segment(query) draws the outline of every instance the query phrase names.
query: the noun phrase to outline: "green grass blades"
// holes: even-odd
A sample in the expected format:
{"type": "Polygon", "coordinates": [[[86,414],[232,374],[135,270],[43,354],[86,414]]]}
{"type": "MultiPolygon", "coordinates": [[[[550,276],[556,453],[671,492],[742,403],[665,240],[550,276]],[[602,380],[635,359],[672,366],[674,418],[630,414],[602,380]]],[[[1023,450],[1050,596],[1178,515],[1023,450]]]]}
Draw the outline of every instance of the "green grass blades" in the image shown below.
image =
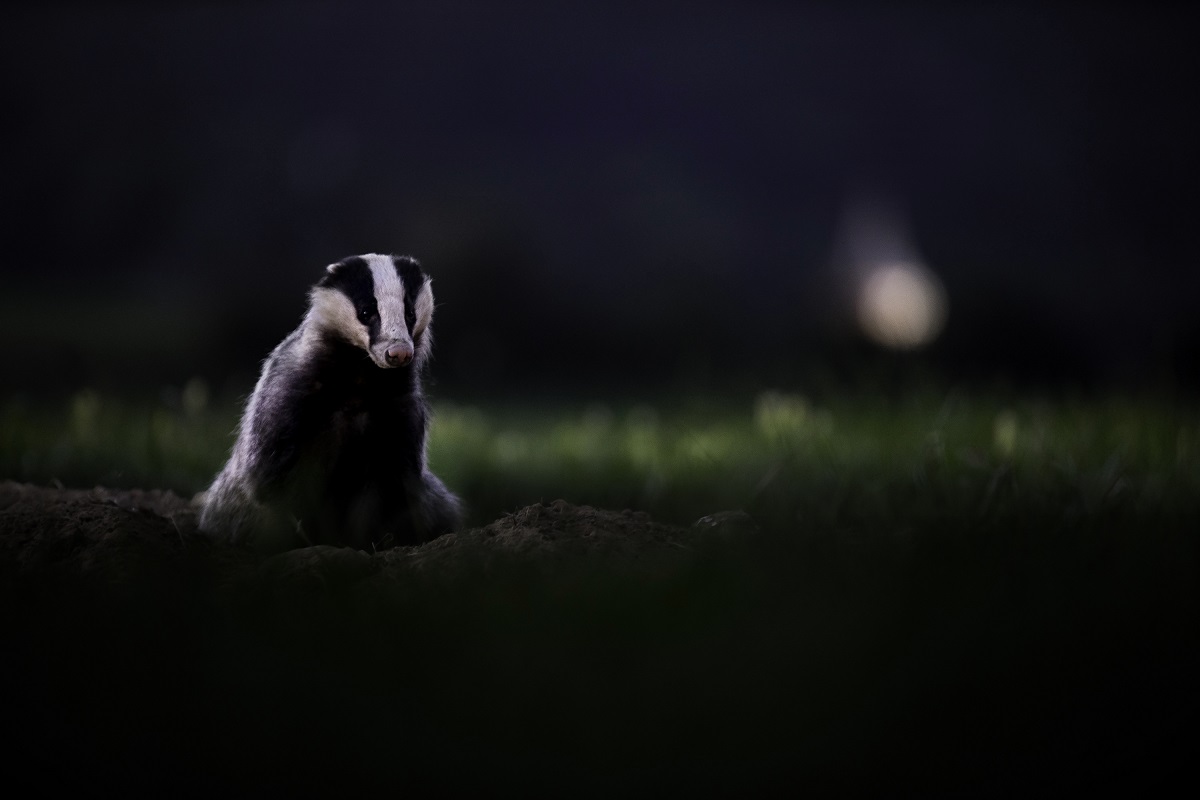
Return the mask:
{"type": "MultiPolygon", "coordinates": [[[[687,522],[718,509],[745,509],[766,525],[813,528],[886,528],[901,536],[916,526],[975,527],[997,517],[1038,514],[1066,521],[1097,515],[1187,512],[1200,496],[1200,413],[1193,407],[1160,399],[1045,400],[928,393],[887,400],[851,395],[814,401],[799,393],[766,392],[743,400],[704,405],[673,399],[664,402],[473,405],[438,400],[429,443],[430,465],[467,501],[473,525],[530,503],[562,497],[576,503],[643,510],[666,521],[687,522]]],[[[232,443],[239,409],[236,402],[211,402],[205,383],[195,380],[148,403],[83,391],[63,403],[45,405],[15,396],[0,404],[0,476],[18,480],[79,486],[168,488],[186,496],[203,488],[220,467],[232,443]]]]}

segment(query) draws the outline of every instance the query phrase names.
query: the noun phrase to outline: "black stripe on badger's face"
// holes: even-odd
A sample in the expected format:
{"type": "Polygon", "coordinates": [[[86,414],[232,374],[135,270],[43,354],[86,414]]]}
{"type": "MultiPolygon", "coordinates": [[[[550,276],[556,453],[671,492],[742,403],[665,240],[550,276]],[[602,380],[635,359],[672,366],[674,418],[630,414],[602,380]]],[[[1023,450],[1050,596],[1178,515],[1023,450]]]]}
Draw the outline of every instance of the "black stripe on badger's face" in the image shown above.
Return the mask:
{"type": "Polygon", "coordinates": [[[318,283],[318,287],[333,289],[342,293],[351,301],[358,321],[367,329],[370,343],[376,342],[380,328],[380,316],[375,293],[375,282],[369,265],[365,259],[356,256],[344,259],[329,269],[318,283]]]}
{"type": "Polygon", "coordinates": [[[397,256],[393,258],[396,271],[400,278],[404,289],[404,317],[408,332],[415,336],[413,332],[416,320],[416,311],[415,304],[424,285],[426,278],[417,261],[409,256],[397,256]]]}

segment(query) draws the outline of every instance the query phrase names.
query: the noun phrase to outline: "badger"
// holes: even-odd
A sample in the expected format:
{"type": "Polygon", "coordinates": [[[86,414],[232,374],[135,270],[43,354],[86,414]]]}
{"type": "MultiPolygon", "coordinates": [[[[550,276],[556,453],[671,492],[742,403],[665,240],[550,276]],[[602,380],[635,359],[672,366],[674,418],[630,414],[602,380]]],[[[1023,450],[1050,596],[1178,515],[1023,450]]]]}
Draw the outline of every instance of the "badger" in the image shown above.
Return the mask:
{"type": "Polygon", "coordinates": [[[301,324],[271,352],[245,408],[230,457],[202,499],[198,527],[208,534],[269,551],[307,544],[335,544],[370,550],[425,541],[459,527],[460,502],[427,467],[426,446],[429,411],[421,380],[431,352],[434,299],[430,281],[415,258],[367,253],[330,264],[309,295],[310,304],[301,324]]]}

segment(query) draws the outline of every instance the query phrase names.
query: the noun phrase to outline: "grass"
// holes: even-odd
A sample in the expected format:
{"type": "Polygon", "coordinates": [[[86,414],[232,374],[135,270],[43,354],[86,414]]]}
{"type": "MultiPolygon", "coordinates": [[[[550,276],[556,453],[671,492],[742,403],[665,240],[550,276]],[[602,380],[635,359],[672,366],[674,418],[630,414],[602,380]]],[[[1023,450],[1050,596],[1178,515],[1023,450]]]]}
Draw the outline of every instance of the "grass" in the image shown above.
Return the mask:
{"type": "MultiPolygon", "coordinates": [[[[678,402],[613,405],[594,403],[484,407],[438,402],[429,444],[430,464],[466,501],[475,525],[532,502],[561,498],[602,507],[640,509],[668,521],[686,523],[715,510],[741,508],[774,525],[818,528],[920,520],[967,524],[1020,510],[1067,517],[1193,509],[1200,492],[1200,415],[1194,407],[1155,399],[1050,400],[1027,398],[1002,402],[985,397],[928,393],[888,401],[851,395],[818,404],[799,394],[767,392],[739,403],[691,407],[678,402]]],[[[169,488],[185,496],[203,489],[221,466],[231,444],[239,410],[235,402],[211,403],[203,383],[195,381],[152,402],[130,402],[84,390],[64,404],[45,406],[14,397],[0,404],[0,475],[14,479],[77,486],[169,488]]]]}
{"type": "MultiPolygon", "coordinates": [[[[888,397],[769,394],[718,403],[573,403],[476,406],[440,400],[429,450],[434,469],[467,500],[473,525],[542,499],[639,510],[682,525],[716,510],[745,508],[763,529],[761,535],[706,541],[682,568],[668,573],[626,575],[582,565],[555,574],[525,568],[420,577],[383,593],[312,600],[298,623],[294,609],[250,604],[226,619],[176,596],[54,617],[54,642],[80,640],[63,662],[87,664],[87,681],[55,680],[53,688],[105,719],[127,718],[129,709],[87,693],[96,675],[137,683],[115,697],[140,699],[142,727],[117,741],[179,760],[196,728],[219,731],[283,764],[301,746],[346,765],[386,758],[370,748],[385,747],[453,785],[474,781],[557,790],[722,793],[792,783],[885,793],[896,787],[1020,793],[1079,785],[1144,787],[1186,765],[1199,705],[1193,683],[1200,660],[1197,530],[1200,524],[1200,415],[1194,405],[1160,398],[1053,399],[926,391],[888,397]],[[99,642],[116,629],[137,645],[137,659],[111,654],[99,642]]],[[[202,488],[222,463],[238,411],[194,383],[144,404],[83,392],[59,407],[8,399],[0,410],[0,476],[45,483],[171,488],[184,495],[202,488]]]]}

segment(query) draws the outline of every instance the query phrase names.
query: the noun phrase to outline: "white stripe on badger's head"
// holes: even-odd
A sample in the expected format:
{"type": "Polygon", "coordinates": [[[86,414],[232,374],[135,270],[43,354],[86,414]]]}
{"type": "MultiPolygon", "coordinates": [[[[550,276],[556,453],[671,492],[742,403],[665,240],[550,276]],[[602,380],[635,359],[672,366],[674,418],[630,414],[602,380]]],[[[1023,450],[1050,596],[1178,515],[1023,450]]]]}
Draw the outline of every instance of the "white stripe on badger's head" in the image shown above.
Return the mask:
{"type": "Polygon", "coordinates": [[[369,350],[372,358],[379,367],[400,366],[389,361],[387,352],[402,353],[405,365],[414,354],[414,345],[405,320],[405,291],[391,256],[370,254],[362,256],[370,269],[374,282],[374,293],[379,317],[378,330],[372,340],[369,350]]]}
{"type": "Polygon", "coordinates": [[[313,289],[308,319],[315,334],[332,334],[364,350],[380,368],[404,366],[411,363],[419,367],[429,355],[432,336],[430,326],[433,308],[433,298],[430,282],[413,258],[374,254],[367,254],[345,259],[329,266],[326,275],[313,289]]]}

